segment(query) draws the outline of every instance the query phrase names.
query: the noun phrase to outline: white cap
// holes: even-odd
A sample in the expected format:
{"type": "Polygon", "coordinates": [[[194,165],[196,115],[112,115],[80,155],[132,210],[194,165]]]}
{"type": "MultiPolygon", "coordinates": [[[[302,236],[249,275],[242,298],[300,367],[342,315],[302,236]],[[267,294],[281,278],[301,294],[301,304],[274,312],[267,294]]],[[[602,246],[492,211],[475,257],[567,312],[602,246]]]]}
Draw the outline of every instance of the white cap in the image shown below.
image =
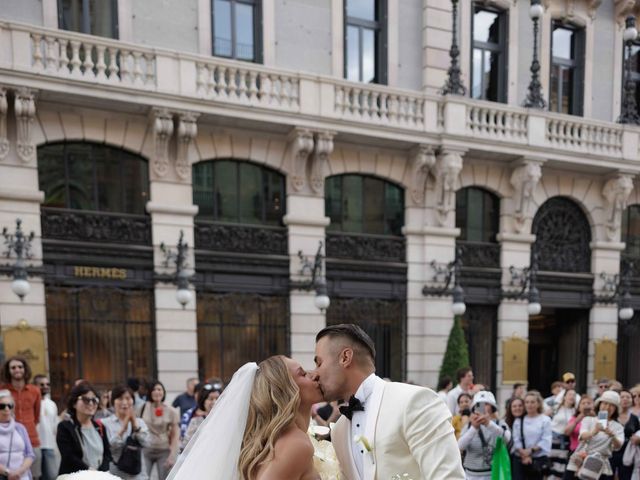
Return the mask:
{"type": "Polygon", "coordinates": [[[489,391],[480,391],[474,395],[472,404],[472,408],[478,404],[483,403],[491,405],[495,409],[497,410],[497,406],[495,398],[493,394],[489,391]]]}

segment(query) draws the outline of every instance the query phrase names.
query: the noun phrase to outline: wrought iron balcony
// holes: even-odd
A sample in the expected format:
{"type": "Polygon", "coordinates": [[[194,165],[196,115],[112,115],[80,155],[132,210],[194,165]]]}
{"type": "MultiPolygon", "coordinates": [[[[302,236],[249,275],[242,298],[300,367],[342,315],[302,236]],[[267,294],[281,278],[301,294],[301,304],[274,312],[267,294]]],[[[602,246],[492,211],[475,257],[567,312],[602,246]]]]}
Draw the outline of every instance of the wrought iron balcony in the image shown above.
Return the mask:
{"type": "Polygon", "coordinates": [[[404,237],[384,235],[356,234],[350,233],[327,232],[326,237],[326,249],[328,258],[334,258],[356,260],[379,262],[389,262],[404,263],[406,260],[406,246],[404,237]]]}

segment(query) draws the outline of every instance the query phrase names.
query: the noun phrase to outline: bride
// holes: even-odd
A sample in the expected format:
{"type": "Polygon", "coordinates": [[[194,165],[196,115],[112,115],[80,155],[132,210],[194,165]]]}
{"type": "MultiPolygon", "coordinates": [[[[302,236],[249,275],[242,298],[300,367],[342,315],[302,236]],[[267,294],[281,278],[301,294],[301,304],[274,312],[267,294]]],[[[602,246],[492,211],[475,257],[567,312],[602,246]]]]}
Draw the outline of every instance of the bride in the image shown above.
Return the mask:
{"type": "Polygon", "coordinates": [[[314,448],[307,433],[312,405],[321,402],[323,397],[318,383],[295,360],[282,356],[273,356],[258,364],[251,363],[246,364],[238,370],[210,413],[191,440],[169,475],[167,480],[194,480],[207,474],[212,478],[225,480],[321,480],[313,462],[314,448]]]}

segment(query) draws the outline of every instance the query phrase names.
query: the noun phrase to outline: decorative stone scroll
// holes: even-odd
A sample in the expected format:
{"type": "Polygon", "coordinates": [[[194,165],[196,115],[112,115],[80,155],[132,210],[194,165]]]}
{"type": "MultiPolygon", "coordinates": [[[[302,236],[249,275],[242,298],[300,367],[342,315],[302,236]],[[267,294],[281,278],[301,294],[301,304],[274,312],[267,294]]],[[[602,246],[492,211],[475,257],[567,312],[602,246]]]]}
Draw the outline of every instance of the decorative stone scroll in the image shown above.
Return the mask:
{"type": "Polygon", "coordinates": [[[560,2],[556,2],[555,0],[543,0],[543,2],[545,9],[551,8],[553,18],[560,19],[564,21],[575,23],[583,27],[586,24],[584,16],[586,14],[590,20],[594,21],[597,11],[603,0],[564,0],[560,2]]]}
{"type": "Polygon", "coordinates": [[[605,182],[603,189],[602,194],[605,199],[605,230],[608,241],[618,241],[622,215],[627,206],[628,199],[630,194],[633,189],[633,183],[632,179],[629,175],[619,174],[605,182]]]}
{"type": "Polygon", "coordinates": [[[177,142],[175,165],[176,172],[179,178],[183,180],[189,180],[191,172],[191,167],[188,160],[188,153],[189,147],[197,135],[197,119],[199,115],[194,113],[180,113],[178,119],[177,142]]]}
{"type": "Polygon", "coordinates": [[[514,202],[516,206],[514,214],[514,227],[517,233],[522,233],[526,225],[526,221],[532,218],[533,212],[531,211],[532,201],[535,189],[542,175],[541,168],[542,162],[537,160],[525,160],[520,162],[514,170],[511,176],[510,182],[514,189],[514,202]]]}
{"type": "Polygon", "coordinates": [[[32,128],[35,118],[36,109],[35,104],[35,95],[33,91],[25,88],[17,90],[15,97],[15,104],[14,104],[17,128],[17,135],[16,150],[19,158],[25,163],[31,162],[35,157],[36,148],[32,140],[32,128]]]}
{"type": "MultiPolygon", "coordinates": [[[[307,161],[314,148],[314,141],[313,134],[309,129],[295,128],[290,135],[288,145],[289,156],[291,160],[291,171],[293,172],[291,176],[291,185],[294,191],[300,192],[305,187],[307,172],[307,161]]],[[[333,146],[331,141],[331,148],[333,146]]]]}
{"type": "Polygon", "coordinates": [[[456,197],[456,188],[463,163],[461,152],[452,150],[444,149],[438,156],[434,169],[436,198],[436,219],[439,226],[446,226],[449,217],[455,213],[456,197]]]}
{"type": "Polygon", "coordinates": [[[428,179],[429,173],[433,168],[436,162],[435,152],[432,146],[420,144],[411,151],[410,160],[411,165],[410,168],[411,176],[409,180],[410,188],[410,197],[414,204],[418,206],[424,205],[425,198],[426,184],[428,179]]]}
{"type": "Polygon", "coordinates": [[[333,151],[334,146],[333,142],[334,132],[325,131],[316,133],[315,138],[315,146],[313,154],[310,159],[310,164],[308,169],[309,173],[309,180],[312,191],[317,194],[323,194],[324,190],[324,167],[327,165],[329,157],[333,151]]]}
{"type": "Polygon", "coordinates": [[[171,113],[166,109],[158,109],[154,108],[151,112],[153,124],[153,131],[155,143],[155,156],[152,162],[153,172],[159,177],[163,177],[167,174],[169,167],[169,144],[174,128],[174,123],[171,113]]]}
{"type": "Polygon", "coordinates": [[[640,0],[614,0],[615,8],[615,15],[617,22],[620,27],[624,26],[626,16],[631,15],[636,15],[640,14],[640,0]]]}
{"type": "Polygon", "coordinates": [[[7,92],[5,88],[0,87],[0,160],[3,160],[7,156],[10,149],[7,133],[7,113],[8,109],[7,92]]]}

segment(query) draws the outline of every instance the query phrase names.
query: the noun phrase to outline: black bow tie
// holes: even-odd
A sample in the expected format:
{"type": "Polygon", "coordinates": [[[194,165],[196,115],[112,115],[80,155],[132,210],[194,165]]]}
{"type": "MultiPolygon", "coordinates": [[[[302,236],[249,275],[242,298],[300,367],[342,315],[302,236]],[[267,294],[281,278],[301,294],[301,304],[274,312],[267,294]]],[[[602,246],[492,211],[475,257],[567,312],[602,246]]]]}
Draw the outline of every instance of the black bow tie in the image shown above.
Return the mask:
{"type": "Polygon", "coordinates": [[[360,400],[354,396],[351,396],[349,400],[348,405],[344,405],[339,407],[339,411],[351,421],[354,412],[359,411],[363,411],[365,410],[364,406],[360,400]]]}

